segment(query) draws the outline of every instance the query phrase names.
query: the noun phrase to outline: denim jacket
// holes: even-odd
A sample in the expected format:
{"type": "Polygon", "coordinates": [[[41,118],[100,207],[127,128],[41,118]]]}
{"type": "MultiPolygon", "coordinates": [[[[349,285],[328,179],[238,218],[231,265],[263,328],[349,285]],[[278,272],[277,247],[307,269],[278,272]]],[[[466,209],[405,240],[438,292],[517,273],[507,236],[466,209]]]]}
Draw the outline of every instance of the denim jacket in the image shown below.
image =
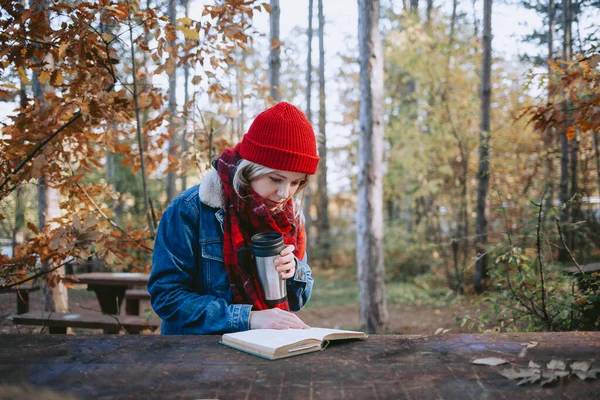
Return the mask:
{"type": "MultiPolygon", "coordinates": [[[[247,304],[232,304],[232,292],[223,259],[223,209],[210,206],[201,201],[200,185],[196,185],[183,193],[171,203],[165,211],[159,224],[153,253],[152,268],[148,284],[153,309],[163,321],[161,334],[216,334],[248,330],[251,306],[247,304]]],[[[306,262],[306,253],[302,261],[296,258],[297,265],[295,275],[286,281],[289,305],[292,311],[300,311],[310,298],[313,282],[310,268],[306,262]]]]}

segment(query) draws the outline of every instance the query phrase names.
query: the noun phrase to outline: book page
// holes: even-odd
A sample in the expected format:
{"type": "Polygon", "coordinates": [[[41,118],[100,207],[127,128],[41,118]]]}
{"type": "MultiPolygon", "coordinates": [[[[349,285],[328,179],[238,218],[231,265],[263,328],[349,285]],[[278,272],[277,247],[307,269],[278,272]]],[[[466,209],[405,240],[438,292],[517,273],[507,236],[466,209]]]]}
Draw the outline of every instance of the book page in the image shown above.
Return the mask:
{"type": "Polygon", "coordinates": [[[275,349],[302,341],[308,339],[315,339],[321,341],[329,334],[360,333],[361,332],[334,329],[318,328],[312,328],[308,329],[289,329],[285,330],[267,329],[259,329],[233,333],[222,335],[225,337],[229,337],[238,341],[255,344],[266,348],[275,349]]]}

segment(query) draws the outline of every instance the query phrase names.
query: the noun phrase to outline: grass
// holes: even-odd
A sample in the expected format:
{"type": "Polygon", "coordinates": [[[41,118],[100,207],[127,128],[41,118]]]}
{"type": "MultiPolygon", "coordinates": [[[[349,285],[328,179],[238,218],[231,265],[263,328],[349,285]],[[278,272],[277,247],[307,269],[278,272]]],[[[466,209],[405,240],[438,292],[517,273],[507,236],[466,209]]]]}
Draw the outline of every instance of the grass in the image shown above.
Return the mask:
{"type": "MultiPolygon", "coordinates": [[[[359,306],[358,282],[355,276],[339,271],[317,271],[313,270],[313,275],[315,282],[310,302],[311,307],[318,308],[325,308],[334,306],[351,305],[359,306]]],[[[425,305],[437,307],[444,307],[456,303],[460,298],[446,288],[429,286],[424,282],[415,279],[415,282],[403,282],[395,281],[386,283],[388,305],[425,305]]]]}

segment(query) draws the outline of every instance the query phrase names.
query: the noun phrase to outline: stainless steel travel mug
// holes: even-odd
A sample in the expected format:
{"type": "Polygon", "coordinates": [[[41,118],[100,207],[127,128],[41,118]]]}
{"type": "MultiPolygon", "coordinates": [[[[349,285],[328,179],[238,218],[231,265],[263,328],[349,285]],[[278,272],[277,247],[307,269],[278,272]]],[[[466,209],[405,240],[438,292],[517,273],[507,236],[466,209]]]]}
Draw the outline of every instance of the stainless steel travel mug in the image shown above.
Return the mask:
{"type": "Polygon", "coordinates": [[[267,304],[272,307],[286,300],[287,293],[285,280],[281,279],[278,272],[275,267],[274,262],[275,259],[285,247],[282,235],[277,232],[264,232],[252,236],[252,252],[255,258],[258,275],[267,304]]]}

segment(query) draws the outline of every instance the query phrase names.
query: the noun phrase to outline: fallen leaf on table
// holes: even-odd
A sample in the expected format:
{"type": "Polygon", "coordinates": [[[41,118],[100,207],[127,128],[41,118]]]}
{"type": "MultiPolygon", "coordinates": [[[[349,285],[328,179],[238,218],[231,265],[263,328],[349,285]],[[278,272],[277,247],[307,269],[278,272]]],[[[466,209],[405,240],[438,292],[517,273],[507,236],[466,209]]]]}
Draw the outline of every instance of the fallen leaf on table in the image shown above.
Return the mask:
{"type": "Polygon", "coordinates": [[[582,371],[584,372],[589,370],[591,366],[591,362],[587,361],[580,361],[576,362],[573,362],[570,367],[574,371],[582,371]]]}
{"type": "Polygon", "coordinates": [[[525,368],[518,370],[513,369],[515,368],[508,368],[501,371],[500,372],[501,375],[509,379],[513,379],[513,380],[525,378],[529,378],[535,374],[540,374],[540,371],[537,369],[529,368],[525,368]]]}
{"type": "Polygon", "coordinates": [[[597,379],[597,374],[600,373],[600,369],[592,369],[588,371],[573,371],[573,375],[574,374],[582,380],[591,379],[597,379]]]}
{"type": "Polygon", "coordinates": [[[568,371],[555,370],[557,371],[553,371],[545,372],[543,373],[543,377],[544,379],[540,382],[541,386],[543,386],[552,383],[558,379],[569,375],[568,371]]]}
{"type": "Polygon", "coordinates": [[[526,346],[527,349],[535,347],[540,343],[536,341],[531,341],[527,343],[520,343],[521,345],[526,346]]]}
{"type": "Polygon", "coordinates": [[[522,385],[528,383],[535,383],[541,379],[541,374],[537,373],[535,373],[531,375],[531,376],[524,379],[517,383],[518,385],[522,385]]]}
{"type": "Polygon", "coordinates": [[[547,364],[547,368],[553,370],[557,369],[562,370],[566,369],[566,365],[563,361],[559,360],[552,360],[547,364]]]}
{"type": "Polygon", "coordinates": [[[505,360],[500,358],[491,357],[489,358],[485,358],[473,360],[471,362],[472,364],[481,365],[485,365],[494,366],[501,365],[509,362],[505,360]]]}

